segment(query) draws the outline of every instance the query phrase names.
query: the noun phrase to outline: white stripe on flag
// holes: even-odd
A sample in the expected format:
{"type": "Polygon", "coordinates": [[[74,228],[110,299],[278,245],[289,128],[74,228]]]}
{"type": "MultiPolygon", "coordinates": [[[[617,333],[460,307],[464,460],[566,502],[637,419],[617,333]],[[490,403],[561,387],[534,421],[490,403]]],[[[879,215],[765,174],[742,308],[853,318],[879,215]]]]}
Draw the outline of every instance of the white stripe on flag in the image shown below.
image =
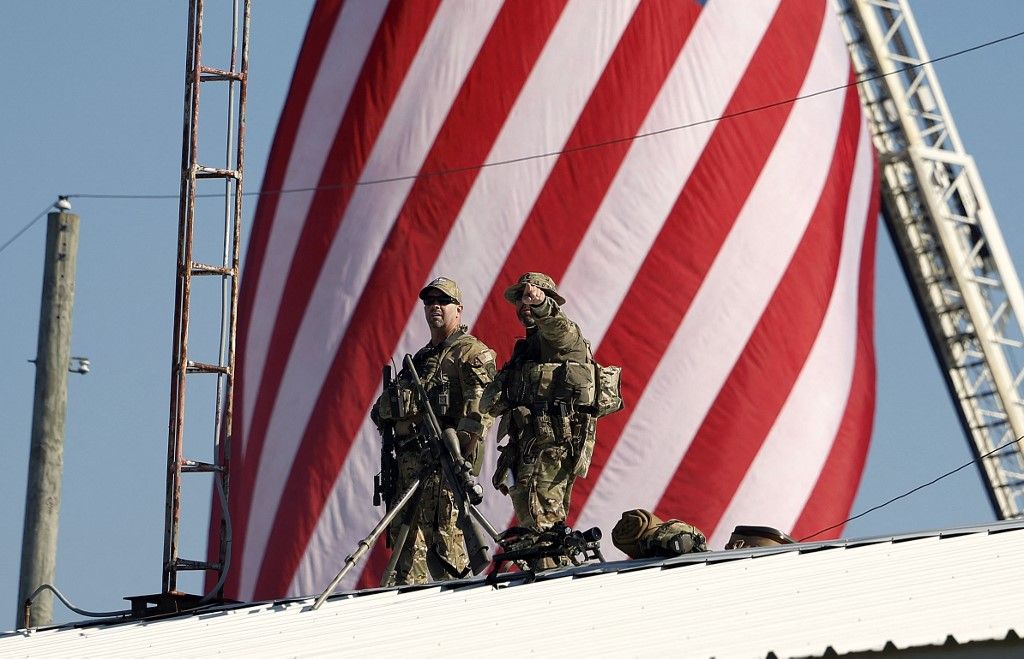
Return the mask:
{"type": "MultiPolygon", "coordinates": [[[[358,187],[349,203],[316,284],[289,359],[267,429],[263,453],[257,471],[241,569],[240,592],[242,599],[251,598],[276,512],[302,436],[337,349],[346,332],[356,304],[383,247],[395,217],[414,181],[406,181],[358,187]]],[[[418,172],[502,3],[498,0],[478,0],[470,4],[448,0],[440,6],[397,95],[360,178],[368,180],[418,172]]],[[[359,472],[372,475],[375,468],[359,472]]]]}
{"type": "MultiPolygon", "coordinates": [[[[617,316],[628,289],[714,130],[715,124],[706,124],[634,141],[560,283],[565,298],[573,300],[575,318],[594,347],[598,347],[613,319],[617,316]]],[[[639,132],[644,133],[719,116],[725,109],[776,10],[779,0],[759,0],[741,3],[712,2],[705,6],[639,132]]]]}
{"type": "MultiPolygon", "coordinates": [[[[329,151],[378,26],[387,6],[387,2],[346,2],[335,25],[317,71],[288,159],[282,188],[289,189],[317,186],[329,151]]],[[[250,432],[257,395],[273,326],[283,289],[295,252],[296,246],[315,192],[282,194],[278,200],[253,301],[245,350],[245,374],[247,385],[243,389],[242,413],[244,433],[250,432]]],[[[241,455],[243,460],[248,439],[248,434],[241,437],[241,455]]]]}
{"type": "Polygon", "coordinates": [[[737,523],[767,525],[786,530],[793,528],[823,468],[844,415],[854,373],[859,313],[858,304],[863,237],[868,219],[874,162],[868,128],[861,129],[853,181],[850,192],[837,279],[821,330],[788,399],[716,529],[708,536],[712,546],[722,546],[737,523]]]}
{"type": "MultiPolygon", "coordinates": [[[[843,93],[797,101],[755,186],[647,386],[582,511],[577,526],[583,529],[597,524],[609,529],[619,516],[624,490],[630,493],[630,505],[653,509],[662,497],[700,425],[737,360],[796,250],[815,208],[830,167],[843,110],[843,93]],[[681,392],[686,392],[685,405],[677,404],[681,392]]],[[[834,86],[837,67],[832,30],[824,28],[800,94],[834,86]]]]}

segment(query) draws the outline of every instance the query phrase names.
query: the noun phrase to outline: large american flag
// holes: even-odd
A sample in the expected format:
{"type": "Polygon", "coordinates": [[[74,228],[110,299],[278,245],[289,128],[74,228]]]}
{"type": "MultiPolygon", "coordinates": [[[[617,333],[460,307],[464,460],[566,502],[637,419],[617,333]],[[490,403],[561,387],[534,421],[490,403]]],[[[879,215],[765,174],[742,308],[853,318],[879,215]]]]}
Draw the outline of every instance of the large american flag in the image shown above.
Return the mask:
{"type": "MultiPolygon", "coordinates": [[[[522,330],[501,293],[522,271],[537,270],[553,275],[600,363],[622,365],[625,410],[601,420],[591,474],[576,485],[570,520],[577,529],[599,524],[607,533],[623,511],[639,506],[698,525],[719,549],[737,523],[773,525],[800,537],[840,521],[848,514],[867,453],[874,409],[873,278],[877,186],[872,149],[839,25],[825,0],[320,0],[313,11],[271,152],[252,231],[241,290],[231,490],[232,560],[225,595],[244,600],[320,592],[384,512],[371,506],[372,478],[378,469],[379,439],[367,412],[380,390],[380,367],[427,343],[428,334],[416,292],[438,274],[456,278],[465,294],[464,322],[503,359],[522,330]]],[[[381,546],[340,587],[375,585],[386,557],[381,546]]],[[[488,485],[484,511],[499,527],[511,521],[511,505],[488,485]]],[[[491,440],[485,483],[495,459],[491,440]]]]}

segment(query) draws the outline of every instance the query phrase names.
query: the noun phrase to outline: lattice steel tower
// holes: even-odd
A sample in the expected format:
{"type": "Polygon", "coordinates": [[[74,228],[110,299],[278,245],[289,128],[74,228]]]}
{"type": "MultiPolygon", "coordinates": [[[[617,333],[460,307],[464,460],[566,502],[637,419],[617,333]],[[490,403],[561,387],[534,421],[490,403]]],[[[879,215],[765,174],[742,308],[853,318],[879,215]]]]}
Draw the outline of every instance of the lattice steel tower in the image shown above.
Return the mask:
{"type": "MultiPolygon", "coordinates": [[[[839,15],[858,78],[861,100],[871,128],[879,160],[884,216],[951,394],[975,455],[981,456],[1024,435],[1021,383],[1024,378],[1024,335],[1020,322],[1024,315],[1024,295],[975,164],[961,142],[906,0],[831,0],[839,15]]],[[[1000,518],[1020,517],[1024,511],[1024,452],[1018,442],[981,461],[993,506],[1000,518]]]]}

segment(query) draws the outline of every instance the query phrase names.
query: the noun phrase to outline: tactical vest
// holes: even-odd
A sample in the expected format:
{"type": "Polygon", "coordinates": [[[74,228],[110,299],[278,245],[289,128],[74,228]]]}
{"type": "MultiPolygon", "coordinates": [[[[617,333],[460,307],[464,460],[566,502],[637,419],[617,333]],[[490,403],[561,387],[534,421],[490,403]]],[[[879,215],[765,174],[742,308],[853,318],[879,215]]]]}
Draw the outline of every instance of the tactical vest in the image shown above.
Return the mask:
{"type": "MultiPolygon", "coordinates": [[[[515,354],[508,367],[508,373],[504,382],[504,395],[510,407],[523,406],[529,407],[539,413],[547,406],[549,412],[562,411],[567,405],[570,410],[578,411],[600,417],[622,409],[623,405],[620,388],[621,376],[621,366],[602,366],[592,359],[585,363],[570,361],[553,362],[517,361],[515,354]]],[[[591,353],[588,343],[586,352],[591,353]]]]}
{"type": "MultiPolygon", "coordinates": [[[[432,408],[442,427],[454,427],[465,413],[465,402],[458,372],[459,365],[456,361],[459,347],[474,342],[474,337],[460,330],[439,346],[429,346],[417,352],[413,360],[428,396],[432,408]]],[[[398,376],[394,392],[386,392],[379,400],[376,411],[379,418],[386,421],[411,422],[418,421],[423,413],[416,391],[409,375],[403,370],[398,376]]]]}
{"type": "Polygon", "coordinates": [[[504,383],[506,399],[510,406],[528,406],[537,413],[562,411],[548,408],[562,405],[569,409],[593,410],[595,398],[595,388],[594,365],[575,362],[549,363],[530,362],[523,362],[508,373],[504,383]]]}

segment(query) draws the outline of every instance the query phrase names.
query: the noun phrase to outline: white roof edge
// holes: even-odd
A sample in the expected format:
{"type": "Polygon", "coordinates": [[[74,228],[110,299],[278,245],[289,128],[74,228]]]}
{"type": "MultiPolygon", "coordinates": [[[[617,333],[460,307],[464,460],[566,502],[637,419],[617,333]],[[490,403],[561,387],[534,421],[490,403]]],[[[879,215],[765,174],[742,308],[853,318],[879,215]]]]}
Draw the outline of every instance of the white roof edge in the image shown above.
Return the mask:
{"type": "Polygon", "coordinates": [[[644,639],[643,652],[686,648],[686,654],[808,656],[882,650],[887,644],[899,649],[943,646],[951,636],[957,644],[997,641],[1017,644],[1024,629],[1024,617],[1009,575],[1014,557],[1024,550],[1024,521],[1020,520],[868,538],[841,539],[756,549],[711,552],[672,558],[592,564],[539,574],[533,584],[516,575],[493,589],[478,578],[455,583],[341,593],[331,597],[319,611],[310,611],[311,597],[219,606],[143,621],[103,620],[0,635],[0,654],[95,656],[167,651],[185,655],[217,651],[252,654],[313,654],[336,651],[468,655],[488,644],[494,652],[549,648],[514,643],[517,631],[557,611],[573,611],[574,626],[558,630],[565,642],[589,654],[629,652],[631,637],[644,639]],[[458,646],[440,642],[455,628],[463,639],[458,646]],[[415,641],[423,632],[436,642],[425,649],[415,641]]]}

